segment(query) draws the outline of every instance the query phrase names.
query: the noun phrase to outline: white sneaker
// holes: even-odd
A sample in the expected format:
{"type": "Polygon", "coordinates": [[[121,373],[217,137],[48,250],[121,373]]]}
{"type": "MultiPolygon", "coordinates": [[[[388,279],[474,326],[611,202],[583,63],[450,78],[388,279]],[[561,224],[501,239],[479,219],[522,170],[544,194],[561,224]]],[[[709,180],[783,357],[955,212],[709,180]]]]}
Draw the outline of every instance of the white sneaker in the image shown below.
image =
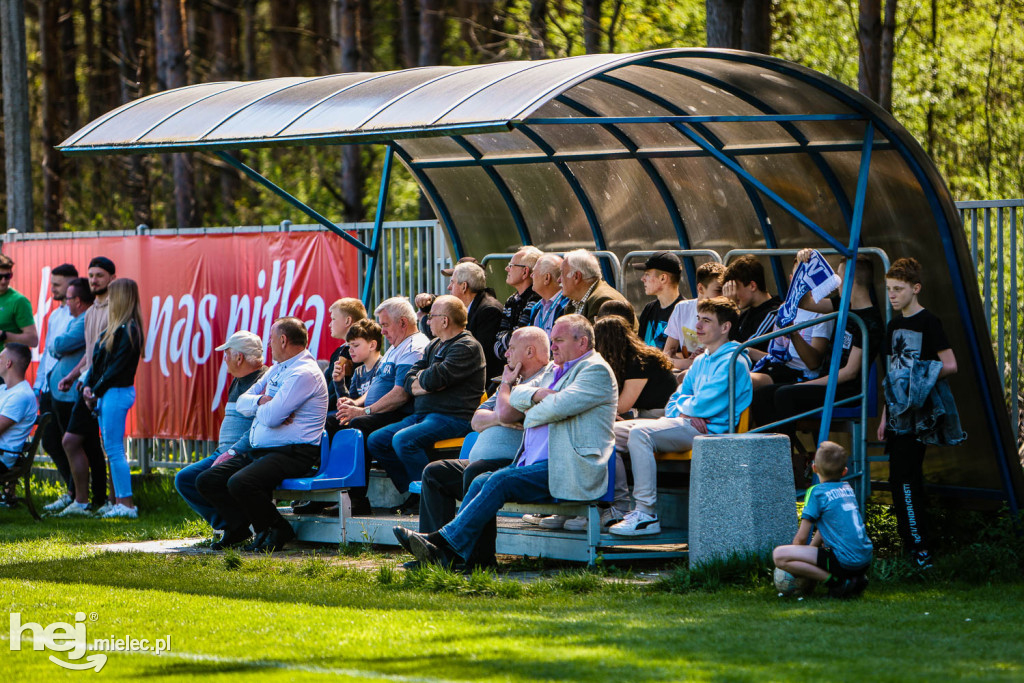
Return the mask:
{"type": "Polygon", "coordinates": [[[66,493],[60,496],[59,498],[44,506],[43,511],[51,513],[56,513],[61,511],[67,507],[74,500],[66,493]]]}
{"type": "Polygon", "coordinates": [[[62,517],[85,516],[90,516],[91,512],[89,503],[80,503],[72,501],[59,513],[55,516],[62,517]]]}
{"type": "Polygon", "coordinates": [[[660,523],[656,515],[652,515],[638,510],[633,510],[626,515],[624,520],[613,525],[609,528],[609,532],[616,535],[629,536],[650,535],[660,533],[660,523]]]}
{"type": "Polygon", "coordinates": [[[134,519],[138,517],[137,507],[129,507],[119,503],[112,506],[106,513],[102,514],[102,518],[107,519],[121,518],[134,519]]]}
{"type": "Polygon", "coordinates": [[[541,528],[553,530],[562,529],[567,521],[571,520],[571,516],[561,515],[551,515],[539,521],[538,524],[541,528]]]}
{"type": "MultiPolygon", "coordinates": [[[[623,512],[613,507],[602,508],[600,515],[602,530],[607,529],[612,525],[624,518],[623,512]]],[[[584,516],[578,516],[567,521],[564,526],[564,529],[574,531],[585,531],[588,526],[588,519],[584,516]]]]}
{"type": "Polygon", "coordinates": [[[539,526],[541,521],[550,516],[548,515],[544,515],[532,514],[528,513],[523,515],[522,520],[524,522],[532,525],[539,526]]]}
{"type": "Polygon", "coordinates": [[[102,517],[115,506],[107,500],[101,507],[96,510],[94,514],[98,517],[102,517]]]}

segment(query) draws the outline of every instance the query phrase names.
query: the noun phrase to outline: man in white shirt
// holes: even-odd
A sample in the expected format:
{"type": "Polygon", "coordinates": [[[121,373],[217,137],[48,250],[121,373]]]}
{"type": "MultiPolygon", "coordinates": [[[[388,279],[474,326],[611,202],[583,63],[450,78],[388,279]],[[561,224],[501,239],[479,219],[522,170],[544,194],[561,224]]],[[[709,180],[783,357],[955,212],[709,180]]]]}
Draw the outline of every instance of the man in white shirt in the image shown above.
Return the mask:
{"type": "MultiPolygon", "coordinates": [[[[31,385],[23,378],[31,360],[31,350],[26,346],[16,342],[8,342],[0,353],[0,376],[5,384],[0,389],[0,474],[6,473],[16,462],[30,433],[36,417],[37,403],[31,385]]],[[[5,503],[10,503],[10,497],[4,493],[5,503]]]]}
{"type": "Polygon", "coordinates": [[[303,322],[297,318],[288,317],[277,319],[272,327],[269,342],[275,365],[243,395],[237,399],[236,409],[243,416],[254,417],[249,433],[251,449],[209,469],[196,479],[196,488],[216,509],[226,523],[224,535],[214,549],[226,548],[249,540],[251,526],[257,537],[245,550],[274,552],[294,538],[294,532],[277,510],[272,497],[273,490],[285,479],[307,475],[319,465],[320,444],[327,413],[328,388],[315,358],[307,351],[308,333],[303,322]]]}

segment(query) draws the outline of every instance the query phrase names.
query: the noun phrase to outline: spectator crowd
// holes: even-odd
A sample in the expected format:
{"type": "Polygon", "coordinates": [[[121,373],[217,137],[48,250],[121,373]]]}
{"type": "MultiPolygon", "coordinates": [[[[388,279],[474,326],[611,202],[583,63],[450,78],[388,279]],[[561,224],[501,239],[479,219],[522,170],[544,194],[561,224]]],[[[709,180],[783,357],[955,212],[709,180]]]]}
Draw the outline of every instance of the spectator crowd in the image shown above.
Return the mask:
{"type": "MultiPolygon", "coordinates": [[[[857,256],[850,306],[868,333],[852,320],[837,334],[833,320],[813,322],[840,307],[838,291],[847,263],[836,272],[812,249],[797,253],[786,301],[768,292],[763,265],[752,255],[697,267],[695,299],[680,297],[681,260],[673,252],[659,251],[637,266],[648,302],[638,316],[624,296],[604,279],[597,255],[581,249],[557,256],[527,245],[515,253],[504,270],[512,293],[502,305],[487,285],[485,269],[471,256],[447,270],[448,294],[387,298],[370,315],[358,299],[342,298],[330,306],[330,333],[339,343],[324,370],[309,352],[306,325],[292,316],[275,320],[266,343],[250,331],[236,332],[218,348],[232,380],[216,453],[179,471],[174,481],[181,497],[218,532],[211,547],[277,551],[294,538],[292,527],[279,511],[272,494],[282,480],[316,472],[323,432],[358,429],[366,441],[365,475],[375,463],[405,498],[397,512],[419,515],[419,532],[396,526],[397,540],[422,563],[484,568],[495,564],[496,513],[507,502],[594,501],[608,492],[610,468],[614,473],[614,499],[601,508],[602,531],[627,537],[659,534],[657,453],[688,451],[697,435],[733,432],[744,418],[790,435],[797,486],[808,487],[816,473],[827,485],[811,498],[795,543],[775,553],[780,566],[858,593],[871,541],[846,542],[851,525],[826,527],[823,556],[802,550],[824,542],[811,528],[831,520],[830,501],[846,497],[845,451],[834,443],[807,450],[788,418],[821,408],[827,386],[831,347],[842,345],[835,396],[840,400],[860,393],[862,363],[884,353],[890,378],[917,372],[916,364],[929,364],[930,388],[945,396],[943,379],[956,371],[956,362],[938,319],[919,305],[922,269],[914,259],[897,259],[886,275],[886,291],[896,316],[887,328],[874,296],[873,261],[857,256]],[[433,444],[475,432],[479,435],[465,460],[442,459],[433,444]],[[740,343],[775,332],[781,333],[739,352],[740,343]]],[[[39,412],[54,415],[44,427],[43,446],[56,465],[67,491],[45,509],[58,516],[137,517],[124,445],[125,414],[135,401],[133,382],[143,342],[138,288],[102,256],[92,259],[85,278],[69,263],[51,270],[52,311],[34,388],[23,379],[38,339],[29,301],[11,287],[13,262],[0,255],[0,474],[20,450],[39,412]]],[[[900,532],[919,565],[930,563],[929,539],[921,506],[924,443],[955,442],[958,432],[922,436],[897,395],[878,434],[887,442],[900,532]]],[[[587,519],[555,515],[525,515],[524,522],[548,529],[585,530],[587,519]]],[[[377,515],[363,486],[350,492],[353,516],[377,515]]],[[[296,513],[337,514],[327,503],[294,504],[296,513]]]]}

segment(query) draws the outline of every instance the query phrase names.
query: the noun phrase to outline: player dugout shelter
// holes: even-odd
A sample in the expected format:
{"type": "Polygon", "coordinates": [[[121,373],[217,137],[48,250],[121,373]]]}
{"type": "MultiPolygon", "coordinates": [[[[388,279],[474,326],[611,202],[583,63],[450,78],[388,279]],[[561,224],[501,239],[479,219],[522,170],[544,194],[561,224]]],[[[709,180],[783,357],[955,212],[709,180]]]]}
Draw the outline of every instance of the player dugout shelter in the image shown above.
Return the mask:
{"type": "MultiPolygon", "coordinates": [[[[528,243],[550,252],[581,248],[609,251],[621,258],[630,251],[655,249],[702,250],[832,248],[847,256],[862,247],[881,249],[892,258],[914,255],[925,267],[923,303],[941,317],[960,365],[952,384],[968,439],[961,446],[930,450],[925,469],[930,483],[946,493],[969,498],[1006,501],[1016,511],[1024,483],[969,250],[954,203],[937,170],[913,137],[885,111],[839,82],[798,65],[752,53],[702,49],[666,49],[626,55],[589,55],[542,61],[427,67],[390,72],[198,84],[152,95],[127,104],[88,124],[59,146],[67,155],[212,151],[370,255],[364,298],[372,281],[393,155],[410,170],[446,230],[455,256],[508,252],[528,243]],[[231,150],[284,145],[334,145],[373,142],[387,147],[373,240],[366,245],[238,160],[231,150]]],[[[784,294],[791,255],[764,255],[780,294],[784,294]]],[[[688,257],[684,277],[693,289],[694,261],[688,257]]]]}

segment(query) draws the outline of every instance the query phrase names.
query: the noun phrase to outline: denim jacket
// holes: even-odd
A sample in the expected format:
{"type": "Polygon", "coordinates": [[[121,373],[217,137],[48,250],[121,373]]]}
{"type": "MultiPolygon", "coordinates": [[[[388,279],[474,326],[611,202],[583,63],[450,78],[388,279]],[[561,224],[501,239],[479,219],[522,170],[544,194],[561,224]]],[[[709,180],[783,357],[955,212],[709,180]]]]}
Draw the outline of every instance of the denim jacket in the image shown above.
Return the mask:
{"type": "Polygon", "coordinates": [[[898,435],[914,434],[923,444],[944,446],[957,444],[965,440],[968,435],[962,430],[955,401],[947,382],[937,378],[942,369],[942,362],[914,360],[909,372],[887,375],[884,382],[884,389],[887,408],[887,426],[891,432],[898,435]]]}

